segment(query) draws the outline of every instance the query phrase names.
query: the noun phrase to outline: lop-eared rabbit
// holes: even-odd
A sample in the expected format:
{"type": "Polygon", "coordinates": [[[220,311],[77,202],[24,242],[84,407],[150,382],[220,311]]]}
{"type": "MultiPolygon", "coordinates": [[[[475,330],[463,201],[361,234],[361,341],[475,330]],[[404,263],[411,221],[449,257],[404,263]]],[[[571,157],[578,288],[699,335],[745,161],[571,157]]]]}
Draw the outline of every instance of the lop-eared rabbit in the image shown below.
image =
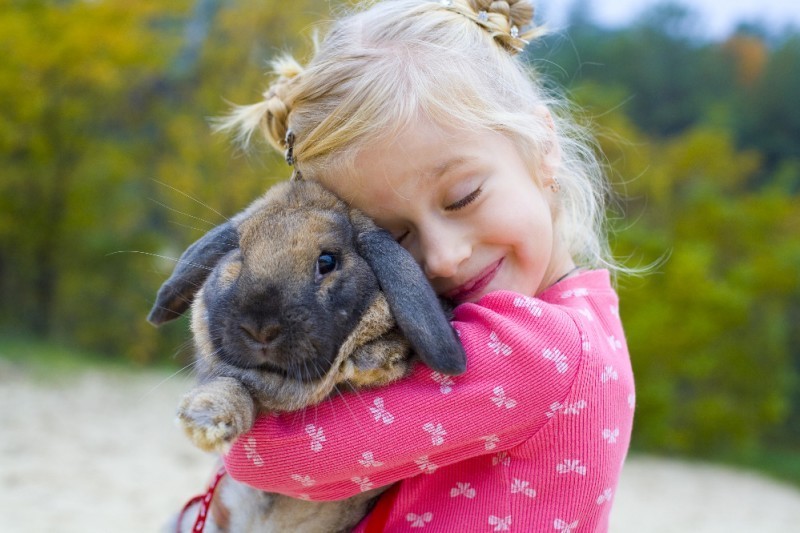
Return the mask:
{"type": "MultiPolygon", "coordinates": [[[[225,452],[236,438],[250,429],[258,412],[291,412],[318,403],[336,390],[378,386],[405,376],[416,358],[438,372],[457,375],[465,370],[465,355],[439,301],[414,259],[385,231],[318,184],[304,180],[278,183],[249,207],[195,242],[182,254],[170,278],[161,286],[148,320],[157,326],[181,316],[191,305],[191,328],[195,342],[198,383],[183,399],[177,412],[180,423],[193,443],[205,451],[225,452]]],[[[312,502],[259,491],[226,477],[217,494],[230,516],[209,517],[205,531],[266,531],[331,532],[351,530],[367,512],[384,487],[342,501],[312,502]]],[[[191,531],[196,513],[182,513],[182,524],[173,524],[173,531],[191,531]]]]}

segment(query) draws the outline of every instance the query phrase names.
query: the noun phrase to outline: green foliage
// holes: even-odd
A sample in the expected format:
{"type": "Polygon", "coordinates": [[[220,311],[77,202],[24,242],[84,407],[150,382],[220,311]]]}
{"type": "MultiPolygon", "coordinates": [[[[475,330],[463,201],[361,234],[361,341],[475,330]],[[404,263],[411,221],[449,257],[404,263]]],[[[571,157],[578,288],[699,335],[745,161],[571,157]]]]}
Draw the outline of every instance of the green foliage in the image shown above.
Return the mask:
{"type": "MultiPolygon", "coordinates": [[[[762,169],[763,157],[756,150],[738,151],[731,132],[713,127],[698,127],[668,140],[649,139],[620,114],[613,112],[598,116],[601,146],[620,190],[627,199],[621,206],[624,216],[613,248],[618,256],[636,258],[644,262],[660,262],[658,268],[642,277],[623,278],[620,290],[623,316],[637,380],[637,415],[634,443],[644,449],[683,453],[749,450],[777,437],[788,444],[795,437],[785,429],[798,411],[796,320],[800,293],[800,233],[800,198],[787,194],[781,185],[753,191],[748,186],[762,169]],[[623,136],[625,141],[601,134],[608,131],[623,136]]],[[[605,108],[616,93],[589,83],[573,93],[588,109],[605,108]]]]}
{"type": "Polygon", "coordinates": [[[693,25],[693,12],[663,4],[647,11],[631,26],[613,31],[596,26],[584,13],[575,16],[568,35],[554,35],[532,53],[534,63],[592,114],[602,150],[622,198],[613,250],[633,265],[655,262],[660,266],[642,277],[622,277],[620,289],[623,315],[638,384],[634,447],[680,453],[750,453],[769,442],[781,442],[792,450],[800,445],[800,353],[797,323],[800,318],[800,198],[800,116],[793,96],[800,91],[800,41],[795,33],[775,36],[747,27],[721,42],[704,41],[693,25]]]}
{"type": "MultiPolygon", "coordinates": [[[[289,171],[280,157],[266,150],[254,157],[241,156],[226,140],[211,134],[207,118],[224,114],[230,103],[250,103],[261,97],[268,60],[286,49],[304,50],[315,21],[328,17],[330,6],[325,0],[296,0],[290,9],[276,0],[182,0],[175,2],[106,0],[102,2],[0,0],[0,46],[7,52],[0,69],[0,329],[50,339],[29,352],[44,359],[54,342],[137,364],[167,361],[182,364],[188,359],[186,320],[157,331],[144,321],[156,291],[182,250],[202,233],[239,209],[289,171]]],[[[660,451],[748,453],[772,438],[795,450],[800,442],[800,277],[797,272],[800,261],[800,108],[793,103],[800,90],[800,39],[794,34],[774,36],[747,28],[723,42],[705,42],[692,25],[692,12],[661,6],[620,31],[604,29],[576,13],[568,36],[555,35],[531,51],[532,62],[592,115],[601,148],[621,197],[613,250],[633,264],[662,260],[651,274],[621,278],[622,309],[638,384],[634,446],[660,451]]]]}
{"type": "Polygon", "coordinates": [[[156,290],[173,266],[157,256],[176,257],[185,246],[214,224],[242,208],[273,181],[289,173],[277,157],[258,163],[236,155],[227,140],[211,135],[207,118],[227,112],[225,99],[246,102],[256,99],[266,60],[322,12],[315,2],[295,2],[292,10],[281,9],[280,2],[243,1],[232,4],[214,0],[171,2],[113,0],[102,2],[1,2],[0,7],[0,44],[12,54],[0,63],[0,163],[5,170],[0,186],[0,316],[5,328],[51,337],[143,363],[171,356],[188,334],[174,325],[159,332],[143,321],[156,290]]]}

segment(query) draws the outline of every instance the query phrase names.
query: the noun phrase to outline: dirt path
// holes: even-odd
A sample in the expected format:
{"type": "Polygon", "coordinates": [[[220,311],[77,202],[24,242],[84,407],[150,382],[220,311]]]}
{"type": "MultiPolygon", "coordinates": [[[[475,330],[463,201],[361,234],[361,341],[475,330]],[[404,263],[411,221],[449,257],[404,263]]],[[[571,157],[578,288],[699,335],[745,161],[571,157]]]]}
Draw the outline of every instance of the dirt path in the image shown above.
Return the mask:
{"type": "MultiPolygon", "coordinates": [[[[0,531],[15,533],[40,532],[115,533],[158,531],[168,516],[178,510],[187,498],[202,490],[215,460],[191,447],[173,423],[172,414],[179,397],[189,386],[189,378],[177,377],[166,380],[164,374],[150,373],[127,375],[120,373],[94,372],[57,380],[31,379],[28,375],[5,364],[0,366],[0,531]]],[[[797,531],[800,523],[800,491],[748,473],[709,466],[635,456],[628,461],[616,498],[611,531],[615,533],[693,532],[697,533],[776,532],[797,531]]]]}

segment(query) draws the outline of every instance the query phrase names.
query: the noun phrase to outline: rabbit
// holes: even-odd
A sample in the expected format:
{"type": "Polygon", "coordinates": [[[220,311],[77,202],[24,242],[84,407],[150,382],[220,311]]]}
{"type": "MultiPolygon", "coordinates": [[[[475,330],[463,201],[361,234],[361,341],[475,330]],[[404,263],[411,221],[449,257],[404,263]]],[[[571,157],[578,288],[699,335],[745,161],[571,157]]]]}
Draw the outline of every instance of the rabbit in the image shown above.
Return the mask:
{"type": "MultiPolygon", "coordinates": [[[[338,388],[375,387],[406,376],[416,358],[439,373],[455,375],[466,371],[466,357],[446,313],[446,304],[438,299],[416,262],[387,232],[377,227],[369,218],[314,182],[294,180],[277,184],[238,215],[207,233],[183,253],[170,277],[159,290],[148,320],[156,326],[175,319],[191,308],[191,329],[195,343],[198,384],[183,398],[178,409],[178,421],[194,444],[203,450],[225,453],[236,438],[250,429],[258,412],[289,412],[319,403],[338,388]]],[[[226,477],[218,491],[231,516],[215,518],[228,524],[219,531],[348,531],[365,515],[382,488],[337,502],[310,502],[258,491],[226,477]]]]}

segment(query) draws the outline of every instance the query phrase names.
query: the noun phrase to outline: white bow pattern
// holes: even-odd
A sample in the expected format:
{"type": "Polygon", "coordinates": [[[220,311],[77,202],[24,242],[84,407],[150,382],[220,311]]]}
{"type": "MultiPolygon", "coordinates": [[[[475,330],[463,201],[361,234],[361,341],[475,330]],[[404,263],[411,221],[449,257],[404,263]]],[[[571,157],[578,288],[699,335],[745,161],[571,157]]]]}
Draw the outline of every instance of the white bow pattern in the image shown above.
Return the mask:
{"type": "Polygon", "coordinates": [[[492,402],[498,407],[504,407],[507,409],[511,409],[517,405],[517,401],[506,397],[504,389],[502,386],[498,386],[493,389],[494,396],[491,397],[492,402]]]}
{"type": "Polygon", "coordinates": [[[432,443],[435,446],[441,446],[444,442],[444,437],[447,433],[443,427],[441,423],[428,422],[422,426],[423,430],[430,434],[432,443]]]}
{"type": "Polygon", "coordinates": [[[373,401],[374,407],[369,408],[374,417],[374,421],[381,421],[385,424],[390,424],[394,421],[394,417],[389,411],[385,409],[384,404],[384,400],[380,397],[376,397],[373,401]]]}
{"type": "Polygon", "coordinates": [[[511,459],[507,452],[503,451],[498,453],[492,457],[492,462],[493,466],[501,465],[506,466],[510,465],[511,459]]]}
{"type": "Polygon", "coordinates": [[[619,436],[619,429],[617,428],[611,429],[607,428],[602,430],[603,438],[608,444],[612,444],[616,443],[617,439],[619,436]]]}
{"type": "Polygon", "coordinates": [[[552,361],[555,364],[557,372],[561,373],[565,373],[568,369],[567,360],[566,356],[560,352],[561,351],[556,348],[552,349],[547,349],[543,350],[542,355],[545,359],[552,361]]]}
{"type": "Polygon", "coordinates": [[[432,521],[433,513],[427,512],[420,515],[413,513],[408,513],[406,517],[407,521],[411,522],[410,527],[415,528],[423,528],[428,523],[432,521]]]}
{"type": "Polygon", "coordinates": [[[247,459],[252,461],[255,466],[263,466],[264,463],[263,460],[256,450],[257,443],[256,438],[250,437],[244,445],[245,450],[247,459]]]}
{"type": "Polygon", "coordinates": [[[494,531],[506,531],[510,530],[511,520],[511,516],[509,515],[503,518],[498,517],[491,514],[488,519],[488,523],[493,526],[495,526],[494,531]]]}
{"type": "Polygon", "coordinates": [[[491,450],[495,448],[500,439],[497,435],[490,435],[486,436],[479,437],[485,441],[485,450],[491,450]]]}
{"type": "Polygon", "coordinates": [[[351,478],[351,482],[352,481],[359,486],[361,492],[365,492],[370,490],[373,488],[373,484],[368,477],[362,477],[356,476],[351,478]]]}
{"type": "Polygon", "coordinates": [[[465,483],[457,482],[455,487],[451,488],[450,495],[453,498],[457,497],[462,495],[469,499],[475,498],[476,494],[476,490],[470,486],[470,483],[465,483]]]}
{"type": "Polygon", "coordinates": [[[603,491],[603,492],[597,499],[596,501],[598,505],[600,505],[607,501],[610,501],[612,497],[612,489],[608,488],[603,491]]]}
{"type": "Polygon", "coordinates": [[[530,483],[516,478],[514,478],[512,482],[511,489],[511,494],[518,494],[520,493],[531,498],[536,497],[536,491],[532,488],[529,487],[530,483]]]}
{"type": "Polygon", "coordinates": [[[322,451],[322,443],[326,441],[326,437],[324,435],[323,428],[317,428],[314,424],[310,424],[305,427],[306,434],[307,433],[311,439],[310,447],[312,451],[317,452],[322,451]]]}
{"type": "Polygon", "coordinates": [[[622,348],[622,344],[620,340],[619,340],[614,336],[612,335],[608,337],[608,341],[611,348],[615,351],[622,348]]]}
{"type": "Polygon", "coordinates": [[[571,523],[567,523],[567,522],[561,519],[554,519],[554,529],[561,531],[564,533],[570,533],[577,528],[579,522],[577,520],[571,523]]]}
{"type": "Polygon", "coordinates": [[[532,316],[540,317],[542,314],[542,310],[538,303],[534,299],[525,297],[516,297],[513,303],[514,307],[527,309],[532,316]]]}
{"type": "Polygon", "coordinates": [[[580,475],[586,475],[587,469],[586,465],[581,465],[580,460],[576,459],[565,459],[563,462],[557,465],[556,469],[559,474],[566,474],[574,472],[580,475]]]}
{"type": "Polygon", "coordinates": [[[573,297],[584,297],[589,295],[587,288],[577,288],[572,290],[568,290],[561,293],[561,299],[565,299],[573,297]]]}
{"type": "Polygon", "coordinates": [[[488,347],[492,349],[495,354],[510,355],[512,352],[512,348],[508,345],[501,342],[496,332],[492,331],[490,334],[490,340],[488,343],[488,347]]]}
{"type": "Polygon", "coordinates": [[[601,382],[605,383],[611,380],[618,381],[618,374],[614,367],[610,365],[604,366],[604,371],[601,376],[601,382]]]}
{"type": "Polygon", "coordinates": [[[452,387],[454,384],[454,382],[450,376],[444,375],[437,372],[432,372],[431,376],[432,380],[440,385],[440,390],[442,394],[448,394],[452,391],[452,387]]]}
{"type": "Polygon", "coordinates": [[[292,474],[290,478],[299,483],[305,487],[309,487],[313,486],[316,482],[308,475],[292,474]]]}
{"type": "Polygon", "coordinates": [[[367,451],[362,453],[362,458],[358,461],[362,466],[367,467],[376,467],[381,466],[385,463],[378,461],[374,459],[374,455],[372,451],[367,451]]]}
{"type": "Polygon", "coordinates": [[[422,472],[426,474],[431,474],[437,470],[438,466],[430,461],[428,456],[423,456],[418,459],[414,461],[419,467],[422,472]]]}

